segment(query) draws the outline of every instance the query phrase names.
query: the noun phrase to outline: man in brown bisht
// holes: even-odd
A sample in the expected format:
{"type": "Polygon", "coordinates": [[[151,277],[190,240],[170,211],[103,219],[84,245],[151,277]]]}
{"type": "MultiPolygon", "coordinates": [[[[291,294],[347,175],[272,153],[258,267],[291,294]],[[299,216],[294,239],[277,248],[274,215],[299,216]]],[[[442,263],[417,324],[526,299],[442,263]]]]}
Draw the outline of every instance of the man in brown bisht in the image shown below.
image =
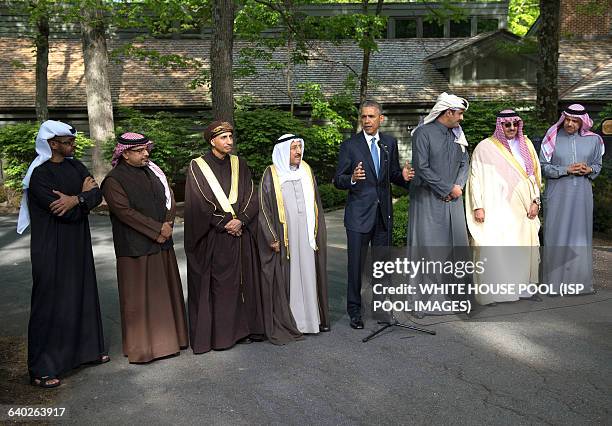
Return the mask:
{"type": "Polygon", "coordinates": [[[304,140],[290,133],[279,137],[272,154],[273,164],[264,171],[260,187],[259,242],[262,273],[262,292],[266,335],[273,344],[283,344],[302,339],[302,335],[330,331],[327,292],[326,249],[326,226],[316,180],[309,165],[303,159],[304,140]]]}
{"type": "Polygon", "coordinates": [[[179,353],[180,349],[188,347],[188,336],[184,301],[179,271],[173,245],[172,234],[176,208],[173,195],[163,171],[148,158],[153,144],[145,135],[134,133],[125,133],[118,138],[112,160],[113,168],[102,182],[102,191],[110,209],[115,252],[117,259],[117,273],[122,324],[123,352],[131,363],[144,363],[159,358],[179,353]]]}
{"type": "Polygon", "coordinates": [[[261,339],[264,333],[261,304],[259,273],[259,262],[256,243],[258,202],[250,171],[245,161],[230,153],[233,147],[233,128],[229,122],[215,121],[204,130],[204,137],[211,146],[211,151],[191,161],[188,167],[185,194],[185,249],[187,257],[188,281],[188,308],[191,345],[195,354],[230,348],[238,342],[245,343],[261,339]]]}

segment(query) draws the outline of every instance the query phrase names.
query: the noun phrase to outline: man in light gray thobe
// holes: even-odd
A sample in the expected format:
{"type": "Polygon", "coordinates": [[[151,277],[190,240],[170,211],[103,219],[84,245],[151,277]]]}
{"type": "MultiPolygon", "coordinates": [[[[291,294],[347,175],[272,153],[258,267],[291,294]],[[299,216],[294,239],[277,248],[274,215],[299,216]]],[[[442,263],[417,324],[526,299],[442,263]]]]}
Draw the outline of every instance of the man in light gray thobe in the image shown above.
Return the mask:
{"type": "Polygon", "coordinates": [[[573,104],[563,111],[558,122],[548,130],[541,147],[540,158],[543,175],[546,179],[544,198],[544,251],[543,282],[551,284],[556,294],[561,290],[561,284],[584,284],[583,294],[593,293],[592,248],[593,206],[592,182],[601,171],[604,146],[602,138],[589,130],[593,123],[584,107],[579,104],[573,104]]]}
{"type": "Polygon", "coordinates": [[[327,295],[326,250],[326,232],[323,212],[314,175],[308,164],[302,160],[304,140],[294,135],[287,134],[280,137],[272,154],[273,164],[264,171],[260,187],[259,245],[262,268],[262,294],[266,335],[273,344],[282,344],[301,339],[303,334],[312,334],[330,330],[327,295]]]}
{"type": "MultiPolygon", "coordinates": [[[[456,247],[469,247],[462,195],[468,174],[468,163],[467,142],[460,126],[464,112],[469,106],[467,100],[453,95],[442,93],[430,113],[412,133],[412,161],[415,174],[410,190],[410,199],[408,233],[408,246],[411,259],[418,260],[423,257],[427,260],[452,260],[457,259],[456,247]]],[[[421,280],[437,284],[447,284],[441,274],[421,276],[421,280]]],[[[421,295],[425,300],[446,301],[446,295],[421,295]]],[[[425,313],[437,314],[452,313],[439,311],[434,312],[425,310],[416,312],[417,317],[421,317],[425,313]]]]}

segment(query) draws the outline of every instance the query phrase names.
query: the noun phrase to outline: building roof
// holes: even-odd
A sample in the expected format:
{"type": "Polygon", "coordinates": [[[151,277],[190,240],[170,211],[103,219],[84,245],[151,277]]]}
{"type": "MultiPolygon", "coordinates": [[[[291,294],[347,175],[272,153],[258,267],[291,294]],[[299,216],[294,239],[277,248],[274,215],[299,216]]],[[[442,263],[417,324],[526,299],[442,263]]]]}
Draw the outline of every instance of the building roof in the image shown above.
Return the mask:
{"type": "Polygon", "coordinates": [[[511,39],[517,40],[521,38],[505,30],[499,30],[501,31],[485,32],[469,38],[458,39],[444,48],[427,57],[427,60],[434,60],[444,58],[450,56],[471,46],[473,46],[491,37],[501,35],[511,39]]]}
{"type": "MultiPolygon", "coordinates": [[[[457,44],[458,39],[379,40],[379,50],[372,54],[370,65],[371,86],[368,95],[388,105],[420,105],[433,103],[440,92],[449,90],[465,96],[472,100],[490,100],[502,98],[535,99],[535,90],[532,86],[516,84],[449,86],[447,78],[426,59],[457,44]]],[[[153,69],[143,60],[128,58],[112,62],[110,76],[113,102],[117,106],[164,109],[181,108],[205,108],[210,106],[210,95],[208,86],[191,89],[190,84],[197,74],[194,70],[153,69]]],[[[596,41],[562,42],[559,69],[559,88],[562,99],[578,99],[611,102],[611,81],[612,44],[607,40],[596,41]]],[[[362,51],[352,42],[344,42],[338,45],[327,42],[313,42],[312,59],[306,63],[295,65],[293,71],[295,77],[291,89],[298,104],[303,91],[299,84],[310,82],[319,84],[324,94],[329,95],[340,92],[351,69],[357,73],[361,71],[362,51]]],[[[35,55],[29,40],[0,37],[0,111],[33,109],[35,104],[35,55]]],[[[81,43],[76,40],[52,40],[48,73],[49,81],[49,104],[50,108],[86,109],[86,98],[81,43]]],[[[290,104],[282,70],[267,67],[265,61],[257,61],[255,76],[236,78],[236,96],[248,95],[252,104],[281,106],[290,104]]],[[[156,50],[162,54],[176,54],[199,58],[208,67],[209,40],[154,40],[143,42],[142,47],[156,50]]],[[[278,51],[273,55],[276,60],[283,62],[287,52],[278,51]]],[[[249,46],[244,42],[236,42],[234,50],[236,57],[240,49],[249,46]]],[[[357,88],[353,94],[355,101],[359,98],[357,88]]],[[[111,43],[110,48],[116,48],[116,44],[111,43]]]]}

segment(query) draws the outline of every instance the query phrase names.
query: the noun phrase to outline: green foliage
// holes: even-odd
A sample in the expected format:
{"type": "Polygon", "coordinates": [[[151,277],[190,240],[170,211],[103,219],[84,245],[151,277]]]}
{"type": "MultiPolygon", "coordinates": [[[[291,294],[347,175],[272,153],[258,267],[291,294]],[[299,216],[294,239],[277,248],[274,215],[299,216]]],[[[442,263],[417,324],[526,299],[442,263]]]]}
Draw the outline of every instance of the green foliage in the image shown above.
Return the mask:
{"type": "Polygon", "coordinates": [[[612,102],[610,102],[605,105],[602,110],[599,114],[597,119],[594,124],[594,128],[598,128],[602,124],[603,120],[608,119],[612,119],[612,102]]]}
{"type": "MultiPolygon", "coordinates": [[[[22,181],[31,162],[37,155],[35,151],[35,140],[40,124],[28,122],[18,124],[8,125],[0,129],[0,155],[6,160],[5,174],[5,184],[8,188],[15,189],[20,189],[22,181]]],[[[76,140],[75,157],[80,159],[85,149],[93,146],[93,142],[82,134],[78,132],[76,140]]]]}
{"type": "Polygon", "coordinates": [[[405,247],[407,243],[407,230],[408,222],[409,200],[408,196],[405,196],[398,199],[393,205],[393,222],[392,245],[396,247],[405,247]]]}
{"type": "Polygon", "coordinates": [[[343,206],[346,204],[347,196],[347,191],[337,189],[334,185],[330,183],[326,183],[318,186],[322,204],[324,209],[330,209],[343,206]]]}
{"type": "MultiPolygon", "coordinates": [[[[184,174],[184,170],[191,159],[201,154],[205,146],[202,136],[196,129],[197,125],[194,119],[188,118],[181,118],[174,114],[166,112],[159,112],[153,115],[148,115],[132,109],[120,109],[119,116],[124,117],[117,122],[115,133],[119,135],[125,132],[134,132],[144,134],[155,143],[150,159],[157,164],[166,174],[169,180],[174,181],[181,178],[184,174]]],[[[104,146],[105,157],[110,161],[116,142],[110,139],[104,146]]]]}
{"type": "Polygon", "coordinates": [[[256,110],[236,111],[235,118],[235,125],[237,137],[238,154],[245,158],[256,181],[260,179],[266,167],[272,163],[272,152],[277,139],[283,134],[290,133],[298,135],[304,138],[305,142],[304,158],[311,165],[318,178],[318,167],[315,144],[311,140],[305,123],[294,117],[288,112],[272,109],[258,109],[256,110]]]}
{"type": "Polygon", "coordinates": [[[536,116],[535,105],[529,102],[511,101],[498,101],[494,102],[471,102],[469,108],[464,115],[465,120],[461,123],[468,142],[470,151],[482,140],[492,135],[495,129],[496,118],[496,114],[503,109],[513,109],[519,113],[524,123],[524,134],[532,139],[537,138],[542,138],[548,127],[548,123],[540,121],[536,116]]]}
{"type": "Polygon", "coordinates": [[[339,147],[344,137],[342,133],[352,128],[352,123],[344,114],[356,117],[357,112],[350,98],[343,92],[328,99],[324,97],[319,86],[315,84],[309,84],[302,87],[305,91],[303,102],[309,104],[312,109],[311,116],[312,124],[310,125],[287,112],[274,109],[237,110],[235,120],[236,129],[238,137],[238,151],[247,161],[256,179],[262,175],[263,171],[271,162],[271,154],[277,139],[283,134],[290,133],[302,136],[305,142],[304,158],[311,166],[320,184],[330,182],[335,171],[339,147]]]}
{"type": "Polygon", "coordinates": [[[508,8],[508,28],[510,32],[523,37],[535,22],[539,15],[539,0],[510,0],[508,8]]]}
{"type": "MultiPolygon", "coordinates": [[[[603,166],[600,174],[593,182],[594,212],[594,230],[600,232],[612,235],[612,162],[608,153],[604,156],[603,166]]],[[[603,120],[607,118],[612,118],[612,103],[607,103],[599,115],[595,128],[601,126],[603,120]]]]}
{"type": "Polygon", "coordinates": [[[604,161],[601,173],[593,182],[593,195],[594,199],[593,222],[594,231],[605,233],[612,236],[612,162],[608,161],[604,161]]]}
{"type": "Polygon", "coordinates": [[[255,177],[259,178],[265,169],[271,162],[271,153],[277,139],[283,134],[290,133],[302,136],[305,142],[304,157],[313,169],[319,183],[329,183],[334,175],[339,147],[344,137],[344,133],[351,130],[358,115],[350,93],[352,85],[348,81],[345,90],[327,99],[318,84],[306,84],[300,87],[305,91],[301,102],[311,107],[311,121],[310,125],[286,112],[274,109],[236,110],[235,124],[238,136],[238,151],[248,162],[255,177]]]}
{"type": "Polygon", "coordinates": [[[391,185],[391,191],[393,199],[403,197],[408,195],[408,190],[402,187],[395,185],[391,185]]]}
{"type": "Polygon", "coordinates": [[[585,16],[602,16],[606,14],[609,10],[612,5],[610,0],[591,0],[580,4],[576,4],[575,9],[577,14],[581,14],[585,16]]]}

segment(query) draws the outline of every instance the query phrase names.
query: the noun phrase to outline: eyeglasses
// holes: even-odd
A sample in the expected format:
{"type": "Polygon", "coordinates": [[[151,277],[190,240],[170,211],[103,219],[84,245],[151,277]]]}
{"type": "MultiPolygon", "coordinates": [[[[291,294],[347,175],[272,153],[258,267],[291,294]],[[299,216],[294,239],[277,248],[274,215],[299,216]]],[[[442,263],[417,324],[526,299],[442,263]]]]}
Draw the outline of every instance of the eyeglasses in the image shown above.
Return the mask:
{"type": "Polygon", "coordinates": [[[74,146],[76,145],[76,141],[75,139],[63,140],[55,139],[56,142],[62,145],[70,146],[74,146]]]}
{"type": "Polygon", "coordinates": [[[503,125],[505,128],[509,128],[513,127],[518,128],[519,122],[517,121],[515,122],[507,122],[503,123],[503,125]]]}
{"type": "Polygon", "coordinates": [[[147,148],[145,147],[138,147],[140,148],[136,148],[128,149],[128,151],[140,154],[142,154],[146,151],[148,152],[147,148]]]}

